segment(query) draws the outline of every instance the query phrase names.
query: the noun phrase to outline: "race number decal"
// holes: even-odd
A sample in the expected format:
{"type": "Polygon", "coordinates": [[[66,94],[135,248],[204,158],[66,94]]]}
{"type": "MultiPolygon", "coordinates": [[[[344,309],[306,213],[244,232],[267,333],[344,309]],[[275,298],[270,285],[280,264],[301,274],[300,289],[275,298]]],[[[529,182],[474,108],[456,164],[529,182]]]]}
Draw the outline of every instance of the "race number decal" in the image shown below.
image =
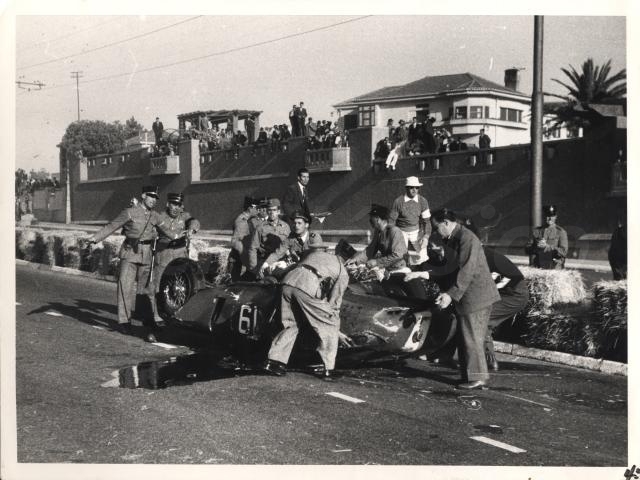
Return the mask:
{"type": "Polygon", "coordinates": [[[241,305],[238,322],[238,333],[248,336],[254,336],[256,332],[257,316],[257,308],[253,305],[241,305]]]}

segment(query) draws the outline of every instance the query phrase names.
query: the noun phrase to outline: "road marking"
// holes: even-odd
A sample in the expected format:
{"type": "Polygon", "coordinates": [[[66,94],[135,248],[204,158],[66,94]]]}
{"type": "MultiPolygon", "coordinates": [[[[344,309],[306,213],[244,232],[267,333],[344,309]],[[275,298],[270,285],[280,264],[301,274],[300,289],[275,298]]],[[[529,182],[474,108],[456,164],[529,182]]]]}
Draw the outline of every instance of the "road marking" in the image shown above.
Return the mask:
{"type": "Polygon", "coordinates": [[[61,317],[64,315],[60,313],[55,311],[48,311],[44,313],[47,315],[59,317],[61,317]]]}
{"type": "Polygon", "coordinates": [[[332,450],[333,453],[339,453],[348,452],[352,452],[352,450],[350,449],[342,449],[338,450],[332,450]]]}
{"type": "Polygon", "coordinates": [[[22,304],[23,303],[17,302],[15,302],[16,306],[21,306],[22,304]]]}
{"type": "Polygon", "coordinates": [[[93,325],[91,326],[94,328],[100,330],[105,330],[104,328],[99,326],[93,325]]]}
{"type": "Polygon", "coordinates": [[[153,342],[152,345],[167,349],[172,349],[179,348],[175,345],[173,345],[160,342],[153,342]]]}
{"type": "Polygon", "coordinates": [[[500,392],[496,392],[494,389],[494,392],[499,393],[505,396],[512,398],[521,400],[530,403],[548,408],[552,408],[549,405],[537,402],[524,398],[500,392]]]}
{"type": "Polygon", "coordinates": [[[525,453],[526,450],[517,447],[498,441],[482,436],[473,436],[475,437],[470,437],[471,439],[500,448],[507,450],[513,453],[525,453]]]}
{"type": "Polygon", "coordinates": [[[336,392],[327,392],[326,394],[333,397],[348,401],[354,403],[365,403],[365,401],[357,398],[346,395],[336,392]]]}
{"type": "Polygon", "coordinates": [[[116,371],[111,372],[112,379],[101,384],[101,387],[109,388],[118,387],[120,386],[119,374],[119,370],[114,370],[116,371]]]}

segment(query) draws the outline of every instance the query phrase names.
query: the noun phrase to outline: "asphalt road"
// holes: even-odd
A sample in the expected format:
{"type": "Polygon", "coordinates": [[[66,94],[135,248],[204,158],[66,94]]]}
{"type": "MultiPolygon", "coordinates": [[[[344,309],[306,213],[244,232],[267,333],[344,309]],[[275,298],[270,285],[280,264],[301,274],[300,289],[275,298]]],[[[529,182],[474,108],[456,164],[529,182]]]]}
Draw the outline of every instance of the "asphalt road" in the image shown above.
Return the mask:
{"type": "Polygon", "coordinates": [[[120,334],[112,329],[116,316],[114,284],[17,266],[16,370],[18,462],[77,463],[284,464],[481,465],[562,466],[625,466],[627,459],[627,379],[576,369],[501,355],[501,371],[492,376],[492,389],[469,393],[454,390],[458,371],[419,360],[408,360],[404,365],[382,364],[343,368],[335,382],[323,382],[300,370],[279,378],[234,370],[232,364],[201,353],[186,357],[207,343],[198,338],[169,331],[161,338],[168,345],[148,344],[139,337],[120,334]],[[145,384],[160,379],[169,381],[166,389],[126,388],[119,385],[145,384]]]}

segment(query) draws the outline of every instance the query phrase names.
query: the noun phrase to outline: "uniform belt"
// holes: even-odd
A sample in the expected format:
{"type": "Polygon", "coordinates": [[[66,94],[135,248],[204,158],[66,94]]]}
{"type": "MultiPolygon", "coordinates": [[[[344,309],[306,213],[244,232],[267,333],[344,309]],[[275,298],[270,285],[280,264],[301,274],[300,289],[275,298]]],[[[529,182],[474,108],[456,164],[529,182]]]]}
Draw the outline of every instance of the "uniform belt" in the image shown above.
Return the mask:
{"type": "Polygon", "coordinates": [[[304,264],[299,264],[299,266],[303,268],[308,270],[314,274],[319,278],[317,279],[323,280],[324,276],[323,278],[318,272],[316,268],[310,265],[304,264]]]}
{"type": "Polygon", "coordinates": [[[149,245],[153,243],[155,241],[153,240],[141,240],[134,238],[128,238],[127,237],[126,242],[130,244],[145,245],[149,245]]]}

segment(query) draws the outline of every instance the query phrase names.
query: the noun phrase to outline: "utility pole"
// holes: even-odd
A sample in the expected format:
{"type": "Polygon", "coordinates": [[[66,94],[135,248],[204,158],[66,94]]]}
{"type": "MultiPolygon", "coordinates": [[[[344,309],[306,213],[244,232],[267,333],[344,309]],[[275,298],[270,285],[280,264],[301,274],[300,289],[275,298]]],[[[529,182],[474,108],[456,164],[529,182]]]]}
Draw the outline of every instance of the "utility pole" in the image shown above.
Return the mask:
{"type": "Polygon", "coordinates": [[[77,87],[76,89],[77,91],[77,120],[80,121],[80,111],[79,90],[79,80],[83,75],[82,76],[83,71],[73,71],[75,72],[71,72],[71,78],[75,78],[77,87]]]}
{"type": "Polygon", "coordinates": [[[541,209],[542,197],[543,159],[542,130],[543,102],[543,16],[534,16],[534,47],[533,70],[532,116],[531,119],[531,229],[532,229],[542,224],[542,213],[541,209]]]}

